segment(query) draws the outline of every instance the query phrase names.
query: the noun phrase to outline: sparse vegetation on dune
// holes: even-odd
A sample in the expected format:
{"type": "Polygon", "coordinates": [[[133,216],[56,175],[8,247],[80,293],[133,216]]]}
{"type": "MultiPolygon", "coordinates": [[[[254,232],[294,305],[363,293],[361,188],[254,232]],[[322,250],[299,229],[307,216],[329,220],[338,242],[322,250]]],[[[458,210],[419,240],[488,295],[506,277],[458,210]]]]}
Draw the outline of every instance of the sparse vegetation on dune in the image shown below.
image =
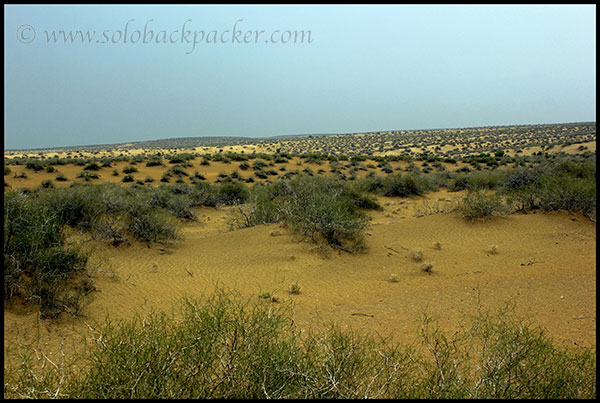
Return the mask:
{"type": "Polygon", "coordinates": [[[5,370],[4,397],[31,398],[333,398],[594,398],[596,394],[595,352],[589,349],[571,350],[557,347],[543,330],[504,312],[481,312],[470,318],[469,324],[452,333],[442,331],[432,317],[424,316],[415,343],[400,344],[378,337],[342,330],[334,325],[322,330],[302,334],[295,329],[289,305],[254,303],[235,294],[219,291],[202,299],[187,298],[182,301],[177,315],[154,313],[120,322],[107,321],[93,332],[90,343],[75,363],[61,362],[36,367],[32,348],[22,347],[21,359],[5,370]]]}
{"type": "Polygon", "coordinates": [[[253,188],[250,205],[234,211],[232,227],[246,227],[269,222],[283,222],[302,237],[318,244],[323,242],[333,248],[349,251],[358,251],[362,246],[362,231],[367,228],[368,218],[359,207],[364,206],[372,208],[376,203],[355,189],[348,186],[340,180],[306,176],[298,176],[288,180],[282,179],[269,186],[259,186],[253,188]]]}
{"type": "MultiPolygon", "coordinates": [[[[317,161],[327,160],[329,154],[347,159],[354,156],[380,156],[380,154],[394,153],[395,160],[402,159],[445,160],[450,162],[469,157],[484,164],[506,163],[525,148],[535,148],[540,150],[535,153],[559,152],[565,147],[595,141],[596,127],[595,122],[583,122],[579,123],[500,126],[422,130],[402,130],[347,134],[325,135],[303,135],[285,138],[205,137],[176,138],[121,144],[81,146],[42,150],[42,153],[62,152],[79,153],[84,152],[97,153],[103,151],[126,154],[132,149],[146,149],[152,156],[161,157],[156,153],[177,153],[177,150],[200,148],[217,148],[227,156],[227,151],[223,152],[228,147],[242,146],[251,147],[246,155],[263,155],[278,154],[285,158],[291,155],[302,155],[317,161]],[[257,148],[267,152],[255,152],[257,148]]],[[[587,149],[581,148],[578,152],[584,153],[587,149]]]]}
{"type": "MultiPolygon", "coordinates": [[[[55,318],[64,313],[81,315],[84,297],[94,289],[88,266],[91,254],[67,241],[66,233],[114,253],[155,253],[158,262],[147,271],[158,278],[171,252],[164,249],[189,233],[194,255],[207,253],[204,243],[217,232],[232,245],[240,245],[246,235],[243,231],[221,234],[224,219],[232,230],[277,223],[277,228],[247,229],[257,239],[285,250],[273,266],[278,283],[246,299],[219,290],[212,296],[182,301],[181,310],[172,316],[155,312],[95,328],[90,344],[72,363],[49,362],[30,346],[5,361],[5,397],[30,398],[559,398],[592,398],[596,397],[595,350],[559,348],[542,330],[502,312],[476,315],[468,325],[448,334],[424,316],[419,339],[409,346],[332,327],[322,332],[297,332],[288,302],[324,301],[325,288],[302,275],[314,269],[313,251],[366,252],[378,271],[372,271],[379,293],[376,305],[389,307],[385,290],[402,293],[420,281],[419,293],[438,289],[438,282],[457,277],[467,282],[487,276],[485,266],[472,266],[460,273],[452,265],[457,253],[473,253],[492,265],[504,261],[532,272],[549,259],[516,255],[517,245],[492,234],[467,251],[436,226],[464,225],[462,234],[498,233],[494,227],[554,218],[523,215],[470,225],[455,216],[474,221],[516,213],[566,211],[596,220],[596,155],[579,144],[595,141],[595,123],[392,132],[288,138],[284,141],[212,139],[215,149],[176,148],[193,144],[198,139],[151,143],[170,146],[130,154],[129,146],[91,154],[73,151],[61,157],[39,154],[5,158],[4,245],[5,305],[24,304],[38,306],[41,318],[55,318]],[[400,240],[395,231],[415,225],[411,210],[433,231],[415,241],[400,240]],[[290,245],[290,241],[309,241],[308,246],[290,245]],[[382,235],[392,240],[380,249],[382,235]],[[434,214],[453,214],[436,221],[434,214]],[[208,231],[193,239],[198,228],[208,231]]],[[[326,263],[355,262],[362,256],[342,253],[326,263]]],[[[195,269],[177,274],[192,283],[204,281],[195,269]]],[[[353,267],[348,277],[361,282],[366,275],[353,267]]],[[[564,213],[555,215],[574,228],[583,223],[571,223],[564,213]]],[[[588,318],[588,311],[575,313],[574,319],[588,318]]],[[[238,284],[248,279],[235,272],[238,284]]],[[[441,298],[430,293],[426,302],[441,298]]]]}

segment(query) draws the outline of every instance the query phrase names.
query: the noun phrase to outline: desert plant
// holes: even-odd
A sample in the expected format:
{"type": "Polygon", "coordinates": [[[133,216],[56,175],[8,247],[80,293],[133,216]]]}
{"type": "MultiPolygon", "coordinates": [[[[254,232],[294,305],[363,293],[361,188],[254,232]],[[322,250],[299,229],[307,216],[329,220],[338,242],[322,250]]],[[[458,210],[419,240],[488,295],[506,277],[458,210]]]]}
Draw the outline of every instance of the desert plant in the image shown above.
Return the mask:
{"type": "Polygon", "coordinates": [[[127,228],[136,239],[140,241],[147,242],[169,241],[178,239],[180,237],[178,233],[178,224],[173,217],[169,216],[165,210],[152,208],[143,197],[137,197],[130,202],[127,206],[125,216],[125,220],[127,228]]]}
{"type": "Polygon", "coordinates": [[[44,188],[53,188],[55,187],[54,184],[51,179],[48,179],[41,182],[41,187],[44,188]]]}
{"type": "Polygon", "coordinates": [[[414,250],[410,252],[411,259],[415,261],[415,262],[419,262],[423,260],[423,252],[420,250],[414,250]]]}
{"type": "Polygon", "coordinates": [[[193,202],[192,198],[185,194],[177,193],[177,187],[170,188],[163,187],[161,184],[161,187],[155,190],[152,194],[149,200],[149,203],[152,208],[161,208],[167,210],[174,216],[181,219],[194,220],[197,218],[195,213],[192,209],[193,202]]]}
{"type": "Polygon", "coordinates": [[[175,175],[178,175],[189,176],[189,173],[180,165],[173,165],[169,170],[169,172],[175,175]]]}
{"type": "Polygon", "coordinates": [[[420,195],[429,190],[433,190],[432,186],[424,176],[412,173],[410,174],[390,174],[383,179],[382,188],[382,193],[384,196],[405,197],[412,195],[420,195]]]}
{"type": "Polygon", "coordinates": [[[254,175],[258,178],[263,179],[267,179],[268,177],[267,173],[263,170],[261,169],[254,171],[254,175]]]}
{"type": "Polygon", "coordinates": [[[40,171],[44,169],[44,165],[41,161],[35,160],[28,160],[25,165],[26,169],[37,171],[35,172],[40,171]]]}
{"type": "Polygon", "coordinates": [[[291,179],[281,179],[272,185],[264,186],[255,186],[250,194],[250,202],[248,206],[242,206],[235,211],[231,223],[232,228],[246,227],[269,222],[284,222],[295,232],[301,235],[303,239],[308,239],[319,244],[324,243],[334,248],[349,251],[356,251],[363,246],[362,231],[368,226],[368,218],[358,206],[364,200],[361,195],[356,189],[351,189],[341,181],[327,178],[303,176],[298,176],[291,179]]]}
{"type": "Polygon", "coordinates": [[[473,221],[477,219],[485,219],[491,216],[506,214],[506,207],[502,204],[502,200],[498,195],[488,194],[485,191],[481,190],[480,191],[468,192],[459,205],[459,209],[463,217],[473,221]]]}
{"type": "Polygon", "coordinates": [[[247,186],[242,183],[238,182],[227,182],[222,184],[218,188],[218,202],[227,205],[231,205],[243,203],[248,199],[249,193],[247,186]]]}
{"type": "Polygon", "coordinates": [[[363,247],[362,231],[368,226],[368,218],[344,192],[345,187],[342,182],[318,177],[299,176],[289,181],[280,183],[280,191],[283,195],[280,201],[280,210],[283,214],[284,220],[292,229],[303,237],[319,243],[320,238],[331,247],[348,251],[356,251],[363,247]]]}
{"type": "Polygon", "coordinates": [[[574,179],[566,177],[555,176],[553,177],[545,177],[540,180],[540,186],[536,188],[536,192],[539,198],[539,204],[541,208],[548,211],[555,210],[568,210],[566,211],[581,213],[591,218],[595,219],[596,205],[596,184],[595,179],[574,179]]]}
{"type": "Polygon", "coordinates": [[[50,189],[36,195],[42,205],[46,206],[55,213],[60,223],[74,227],[77,227],[82,230],[87,230],[91,228],[98,217],[104,213],[105,209],[103,205],[101,196],[102,192],[110,187],[102,185],[95,185],[81,184],[70,188],[50,189]]]}
{"type": "Polygon", "coordinates": [[[130,174],[133,173],[138,172],[138,170],[135,166],[131,165],[129,165],[122,169],[122,172],[126,174],[130,174]]]}
{"type": "Polygon", "coordinates": [[[295,282],[290,284],[288,288],[288,292],[295,295],[300,294],[300,287],[297,281],[295,282]]]}
{"type": "Polygon", "coordinates": [[[23,346],[16,365],[5,365],[5,397],[36,398],[44,397],[93,398],[402,398],[432,399],[439,398],[594,398],[596,394],[596,362],[594,349],[573,350],[561,347],[546,335],[543,329],[516,317],[508,311],[482,312],[466,317],[468,322],[455,331],[443,331],[434,318],[424,315],[417,339],[410,345],[402,345],[383,338],[340,329],[333,324],[322,330],[302,333],[295,328],[289,304],[266,304],[241,298],[239,294],[220,291],[201,299],[184,298],[174,313],[155,312],[124,321],[107,321],[92,332],[80,359],[60,365],[34,366],[34,351],[23,346]]]}
{"type": "Polygon", "coordinates": [[[81,171],[77,176],[77,178],[81,178],[85,181],[88,181],[92,179],[99,179],[99,175],[96,173],[95,172],[81,171]]]}
{"type": "Polygon", "coordinates": [[[258,294],[258,298],[265,299],[270,299],[272,297],[272,293],[269,291],[262,291],[258,294]]]}
{"type": "Polygon", "coordinates": [[[164,164],[161,158],[153,158],[145,162],[147,167],[158,166],[163,166],[164,164]]]}
{"type": "Polygon", "coordinates": [[[100,169],[101,168],[99,164],[96,162],[94,161],[89,163],[82,169],[87,170],[92,170],[96,171],[100,169]]]}
{"type": "Polygon", "coordinates": [[[59,316],[62,311],[79,312],[79,300],[70,300],[69,296],[74,290],[68,285],[71,279],[85,270],[88,255],[72,247],[66,247],[63,227],[55,212],[33,196],[14,192],[6,192],[4,202],[4,299],[8,300],[19,297],[39,305],[41,317],[59,316]]]}

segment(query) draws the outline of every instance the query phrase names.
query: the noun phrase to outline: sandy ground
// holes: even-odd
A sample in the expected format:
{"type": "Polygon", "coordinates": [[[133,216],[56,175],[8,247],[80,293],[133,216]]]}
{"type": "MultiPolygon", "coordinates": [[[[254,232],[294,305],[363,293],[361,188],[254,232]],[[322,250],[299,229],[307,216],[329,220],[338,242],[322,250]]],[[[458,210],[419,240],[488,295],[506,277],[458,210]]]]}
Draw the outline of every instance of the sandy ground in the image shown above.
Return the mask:
{"type": "MultiPolygon", "coordinates": [[[[44,155],[49,158],[65,158],[69,155],[84,157],[96,157],[125,155],[130,156],[160,152],[166,154],[181,152],[186,152],[204,154],[215,154],[221,152],[243,153],[247,154],[256,153],[265,153],[272,154],[278,149],[293,144],[295,140],[283,140],[256,144],[236,145],[217,147],[193,147],[181,149],[152,149],[136,148],[108,151],[88,152],[84,151],[78,152],[69,152],[17,151],[5,152],[5,158],[32,157],[37,157],[44,155]]],[[[512,140],[508,140],[504,143],[493,142],[483,143],[478,141],[471,144],[490,146],[494,149],[504,149],[508,155],[515,156],[518,149],[522,150],[521,155],[530,155],[536,152],[543,151],[541,146],[517,143],[512,140]]],[[[566,146],[556,146],[546,151],[550,153],[564,152],[568,154],[581,154],[580,147],[585,147],[585,151],[596,152],[596,143],[595,139],[591,141],[584,141],[566,146]]],[[[303,139],[302,144],[302,152],[325,152],[319,145],[318,140],[303,139]]],[[[402,155],[404,146],[400,148],[383,151],[375,151],[372,155],[402,155]]],[[[455,145],[444,145],[438,149],[443,153],[461,149],[455,145]]],[[[427,151],[436,154],[438,145],[435,143],[424,146],[427,151]]],[[[375,135],[355,134],[356,139],[369,135],[373,142],[379,144],[380,142],[375,135]]],[[[423,147],[411,147],[410,151],[415,155],[422,154],[423,147]]],[[[463,154],[479,154],[474,148],[463,154]]],[[[386,146],[393,146],[388,142],[382,142],[386,146]]]]}
{"type": "Polygon", "coordinates": [[[92,272],[98,292],[93,292],[82,317],[40,321],[34,308],[11,305],[5,308],[4,349],[17,343],[34,343],[56,355],[61,342],[66,352],[77,347],[93,326],[108,316],[114,319],[126,319],[153,309],[168,310],[177,299],[185,295],[198,296],[212,292],[216,285],[238,290],[245,296],[258,301],[259,292],[270,291],[282,304],[293,300],[296,324],[302,329],[317,328],[332,321],[345,328],[388,335],[399,341],[411,341],[416,334],[420,317],[425,312],[437,316],[443,328],[456,329],[462,313],[475,313],[479,300],[483,309],[496,309],[514,303],[517,314],[526,316],[545,329],[558,343],[569,346],[593,346],[596,338],[596,225],[585,218],[564,213],[513,215],[472,223],[452,213],[415,216],[425,201],[432,203],[461,196],[443,191],[412,199],[380,198],[384,211],[370,213],[373,219],[366,237],[367,252],[352,255],[333,252],[326,258],[309,243],[301,242],[281,225],[263,225],[240,230],[227,231],[227,209],[198,208],[199,221],[186,224],[183,229],[184,239],[173,246],[134,244],[113,247],[104,242],[87,240],[83,244],[92,250],[92,272]],[[411,261],[409,250],[423,250],[423,262],[411,261]],[[296,281],[302,289],[299,295],[290,295],[287,286],[296,281]],[[433,275],[422,272],[419,266],[424,262],[433,264],[433,275]],[[490,253],[490,245],[497,245],[497,254],[490,253]],[[434,242],[441,242],[441,249],[434,249],[434,242]],[[398,282],[389,281],[394,273],[398,282]]]}
{"type": "MultiPolygon", "coordinates": [[[[83,167],[71,164],[60,166],[55,166],[58,172],[49,173],[44,170],[36,172],[21,166],[9,166],[12,172],[4,177],[4,181],[9,185],[10,189],[27,188],[32,189],[40,186],[43,181],[51,179],[55,187],[67,187],[74,183],[84,183],[83,179],[76,177],[83,171],[83,167]],[[55,181],[59,171],[66,177],[67,181],[55,181]],[[15,178],[14,175],[25,171],[27,178],[15,178]]],[[[252,177],[257,184],[266,181],[255,176],[252,165],[256,160],[247,161],[251,167],[244,171],[240,167],[241,162],[235,162],[227,163],[211,161],[209,166],[202,166],[200,157],[190,161],[191,166],[184,169],[191,176],[181,176],[186,183],[191,183],[191,178],[196,171],[205,176],[205,181],[211,183],[216,181],[220,173],[230,174],[236,170],[244,179],[252,177]]],[[[318,174],[321,169],[324,175],[331,175],[331,166],[327,160],[320,164],[306,162],[299,158],[292,158],[286,163],[280,163],[265,167],[264,170],[276,170],[279,175],[267,177],[272,181],[287,172],[296,170],[300,172],[307,168],[318,174]],[[284,171],[279,170],[283,167],[284,171]]],[[[125,161],[116,162],[110,167],[104,167],[94,173],[98,174],[99,178],[90,180],[89,183],[121,183],[124,176],[123,169],[131,164],[125,161]],[[120,173],[117,177],[112,174],[115,169],[120,173]]],[[[139,171],[129,174],[136,180],[145,180],[148,176],[154,179],[150,186],[162,185],[161,178],[174,164],[167,163],[163,166],[146,167],[144,162],[134,165],[139,171]]],[[[363,177],[371,171],[380,176],[385,175],[380,168],[376,167],[378,163],[371,161],[365,161],[360,164],[365,169],[356,171],[356,177],[363,177]]],[[[393,169],[406,169],[410,163],[405,161],[389,162],[393,169]]],[[[444,164],[448,170],[453,171],[469,165],[458,161],[456,164],[444,164]]],[[[349,161],[341,161],[339,170],[347,176],[351,176],[349,168],[344,167],[349,161]]],[[[420,168],[424,167],[422,161],[415,161],[411,163],[420,168]]],[[[168,183],[173,184],[177,179],[174,175],[168,183]]]]}

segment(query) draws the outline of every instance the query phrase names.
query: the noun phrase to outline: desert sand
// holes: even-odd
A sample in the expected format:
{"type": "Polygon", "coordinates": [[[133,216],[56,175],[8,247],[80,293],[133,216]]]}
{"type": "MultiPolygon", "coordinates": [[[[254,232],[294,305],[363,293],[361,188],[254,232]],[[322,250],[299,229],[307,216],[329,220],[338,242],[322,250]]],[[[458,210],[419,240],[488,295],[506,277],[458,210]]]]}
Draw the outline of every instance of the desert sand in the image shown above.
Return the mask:
{"type": "Polygon", "coordinates": [[[80,318],[63,315],[61,319],[39,321],[36,309],[15,304],[5,307],[5,348],[20,343],[37,345],[56,355],[60,351],[75,351],[90,329],[107,318],[124,319],[156,309],[168,311],[181,296],[200,296],[219,287],[238,290],[249,299],[258,301],[258,294],[267,290],[276,296],[280,304],[293,303],[296,324],[301,329],[317,328],[333,322],[346,329],[351,328],[361,332],[375,332],[402,342],[414,339],[421,315],[425,312],[438,318],[443,328],[456,329],[462,314],[474,313],[479,305],[484,309],[496,309],[512,304],[519,316],[530,318],[560,344],[571,346],[593,346],[596,338],[596,283],[595,224],[584,217],[562,212],[546,214],[517,214],[472,224],[453,213],[421,215],[423,203],[446,202],[460,195],[443,191],[408,199],[380,197],[384,211],[370,213],[372,220],[366,239],[367,252],[352,255],[333,253],[326,256],[316,250],[313,244],[302,242],[284,227],[274,224],[229,231],[227,224],[227,208],[197,208],[199,221],[185,224],[183,230],[184,239],[172,245],[148,245],[135,242],[117,247],[76,234],[71,239],[92,251],[92,275],[97,289],[80,318]],[[423,273],[409,255],[411,250],[422,250],[425,262],[433,264],[432,274],[423,273]],[[288,286],[296,281],[302,290],[297,296],[287,293],[288,286]],[[490,245],[497,245],[497,254],[490,251],[490,245]],[[433,247],[438,241],[442,249],[433,247]],[[390,281],[393,273],[398,281],[390,281]]]}

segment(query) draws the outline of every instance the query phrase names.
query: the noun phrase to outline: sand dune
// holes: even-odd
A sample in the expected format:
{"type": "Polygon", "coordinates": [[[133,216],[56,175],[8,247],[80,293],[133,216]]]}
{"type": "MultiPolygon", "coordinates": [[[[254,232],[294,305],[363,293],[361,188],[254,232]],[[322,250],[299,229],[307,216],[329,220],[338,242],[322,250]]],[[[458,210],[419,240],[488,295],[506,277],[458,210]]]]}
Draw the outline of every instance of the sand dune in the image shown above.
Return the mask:
{"type": "Polygon", "coordinates": [[[272,224],[232,231],[227,230],[227,209],[197,208],[199,221],[186,224],[183,229],[184,239],[171,246],[147,245],[140,243],[115,247],[79,236],[72,238],[92,249],[93,271],[97,288],[80,319],[65,315],[59,320],[38,321],[35,309],[9,305],[5,312],[5,348],[15,342],[32,343],[39,343],[56,354],[61,343],[66,351],[77,347],[89,326],[101,322],[107,315],[114,319],[127,319],[137,312],[148,312],[152,309],[169,310],[174,302],[183,295],[196,296],[211,292],[216,285],[238,290],[249,298],[258,300],[259,292],[270,291],[282,304],[292,300],[298,327],[305,329],[334,321],[342,327],[388,335],[398,340],[410,340],[414,337],[422,312],[438,316],[441,325],[449,329],[456,328],[461,312],[474,313],[479,299],[483,308],[498,308],[514,302],[518,314],[529,316],[559,342],[566,345],[590,346],[595,344],[596,326],[596,287],[595,224],[586,218],[565,213],[513,215],[472,223],[452,213],[415,217],[415,212],[423,202],[450,198],[446,192],[438,192],[408,200],[380,197],[384,211],[371,213],[372,225],[366,236],[367,251],[355,255],[332,253],[326,258],[309,243],[302,243],[284,227],[272,224]],[[433,264],[433,274],[424,273],[410,257],[410,250],[423,250],[424,262],[433,264]],[[286,291],[291,282],[299,282],[301,293],[293,296],[286,291]],[[497,245],[496,255],[488,251],[491,244],[497,245]],[[396,275],[398,282],[389,282],[392,273],[396,275]],[[434,242],[441,242],[441,249],[434,249],[434,242]]]}

